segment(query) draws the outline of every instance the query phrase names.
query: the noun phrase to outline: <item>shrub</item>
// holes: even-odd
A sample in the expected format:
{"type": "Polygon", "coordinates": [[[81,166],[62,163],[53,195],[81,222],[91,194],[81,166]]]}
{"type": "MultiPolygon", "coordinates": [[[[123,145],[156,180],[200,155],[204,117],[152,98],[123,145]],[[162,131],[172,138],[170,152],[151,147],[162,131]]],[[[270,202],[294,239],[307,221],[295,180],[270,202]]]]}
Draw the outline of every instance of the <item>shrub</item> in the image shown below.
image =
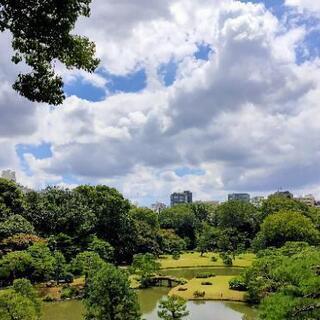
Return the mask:
{"type": "Polygon", "coordinates": [[[74,287],[66,287],[68,288],[63,288],[62,290],[61,299],[70,299],[78,296],[79,295],[79,291],[78,288],[74,287]]]}
{"type": "Polygon", "coordinates": [[[178,291],[187,291],[188,289],[184,287],[180,287],[179,286],[178,291]]]}
{"type": "Polygon", "coordinates": [[[213,283],[209,281],[205,281],[200,283],[202,284],[200,285],[209,286],[213,285],[213,283]]]}
{"type": "Polygon", "coordinates": [[[205,291],[200,291],[196,290],[193,294],[194,298],[201,298],[205,297],[205,291]]]}
{"type": "Polygon", "coordinates": [[[47,295],[43,298],[44,303],[45,302],[52,302],[56,300],[56,299],[49,294],[47,295]]]}
{"type": "Polygon", "coordinates": [[[211,259],[212,262],[217,262],[218,260],[219,259],[215,256],[212,256],[211,259]]]}
{"type": "Polygon", "coordinates": [[[196,274],[195,278],[201,279],[205,279],[217,276],[213,273],[199,273],[197,274],[196,274]]]}
{"type": "Polygon", "coordinates": [[[225,266],[232,266],[233,264],[232,258],[229,254],[225,253],[221,253],[220,256],[225,266]]]}
{"type": "Polygon", "coordinates": [[[74,279],[74,278],[73,274],[68,272],[68,273],[65,274],[64,277],[63,277],[67,284],[68,283],[73,283],[74,279]]]}
{"type": "Polygon", "coordinates": [[[172,255],[172,258],[175,260],[179,260],[180,258],[180,253],[176,252],[175,251],[172,255]]]}
{"type": "Polygon", "coordinates": [[[246,291],[247,289],[246,285],[244,281],[241,277],[237,278],[234,278],[229,281],[229,287],[231,290],[242,291],[246,291]]]}

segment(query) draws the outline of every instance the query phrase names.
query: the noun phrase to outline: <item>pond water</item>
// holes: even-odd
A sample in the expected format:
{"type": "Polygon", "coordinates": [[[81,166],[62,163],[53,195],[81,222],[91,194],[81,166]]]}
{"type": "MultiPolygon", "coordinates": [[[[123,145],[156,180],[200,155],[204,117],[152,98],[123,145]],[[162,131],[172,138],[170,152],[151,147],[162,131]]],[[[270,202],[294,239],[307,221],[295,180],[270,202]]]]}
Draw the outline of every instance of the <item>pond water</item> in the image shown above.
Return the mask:
{"type": "MultiPolygon", "coordinates": [[[[242,320],[245,315],[247,320],[252,320],[256,319],[256,311],[252,308],[243,303],[239,303],[215,301],[188,301],[187,306],[190,313],[187,319],[190,320],[242,320]]],[[[83,316],[84,308],[81,301],[64,301],[66,302],[50,303],[44,305],[43,320],[82,320],[83,316]]],[[[157,287],[143,290],[138,290],[137,292],[143,318],[147,320],[158,320],[157,312],[159,301],[169,293],[170,289],[166,288],[157,287]]],[[[197,273],[202,273],[206,272],[213,273],[217,275],[238,275],[242,270],[238,268],[187,268],[185,269],[174,269],[162,270],[163,274],[171,275],[177,277],[182,277],[188,279],[194,278],[197,273]]]]}
{"type": "MultiPolygon", "coordinates": [[[[231,303],[216,301],[191,301],[186,304],[190,313],[188,319],[197,320],[242,320],[243,316],[246,315],[246,319],[251,320],[255,320],[255,310],[242,303],[231,303]]],[[[81,301],[74,301],[69,301],[54,303],[48,303],[44,305],[43,320],[82,320],[83,316],[84,308],[81,301]]],[[[158,304],[161,298],[166,296],[169,291],[167,288],[151,288],[153,289],[139,290],[138,293],[139,301],[143,315],[143,318],[147,320],[158,320],[157,313],[158,304]]]]}

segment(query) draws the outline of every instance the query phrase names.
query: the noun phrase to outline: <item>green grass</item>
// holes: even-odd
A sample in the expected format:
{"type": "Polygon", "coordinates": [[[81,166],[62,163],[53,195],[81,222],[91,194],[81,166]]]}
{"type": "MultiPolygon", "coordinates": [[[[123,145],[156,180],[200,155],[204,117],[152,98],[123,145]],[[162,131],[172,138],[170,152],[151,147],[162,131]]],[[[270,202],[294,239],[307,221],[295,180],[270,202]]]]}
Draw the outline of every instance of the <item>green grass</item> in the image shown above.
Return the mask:
{"type": "Polygon", "coordinates": [[[202,285],[203,279],[198,279],[194,278],[184,285],[179,286],[172,289],[169,293],[169,295],[177,295],[187,300],[213,300],[236,301],[245,301],[245,293],[229,289],[229,280],[233,278],[233,276],[217,276],[205,280],[213,283],[210,286],[206,285],[202,285]],[[205,292],[205,296],[201,298],[194,298],[194,292],[196,291],[205,292]],[[179,287],[180,288],[188,289],[185,291],[179,291],[179,287]]]}
{"type": "MultiPolygon", "coordinates": [[[[185,253],[181,254],[180,259],[178,260],[173,259],[172,256],[168,255],[165,256],[159,260],[161,264],[161,268],[164,269],[188,268],[197,267],[225,267],[221,259],[217,253],[206,253],[201,257],[199,252],[195,252],[193,253],[185,253]],[[210,257],[215,256],[217,259],[217,261],[212,261],[210,257]]],[[[242,254],[236,257],[236,258],[233,262],[233,267],[249,267],[252,263],[255,258],[255,254],[247,253],[246,254],[242,254]]]]}

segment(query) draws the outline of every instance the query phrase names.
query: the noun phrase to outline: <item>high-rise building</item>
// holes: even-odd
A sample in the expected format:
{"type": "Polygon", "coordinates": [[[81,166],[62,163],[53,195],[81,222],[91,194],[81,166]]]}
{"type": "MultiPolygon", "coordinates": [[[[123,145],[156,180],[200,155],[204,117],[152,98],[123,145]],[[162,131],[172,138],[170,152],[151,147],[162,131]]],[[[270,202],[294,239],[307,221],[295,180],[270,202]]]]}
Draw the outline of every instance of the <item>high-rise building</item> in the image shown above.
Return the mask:
{"type": "Polygon", "coordinates": [[[3,170],[1,173],[1,178],[2,178],[16,182],[16,175],[15,171],[9,170],[3,170]]]}
{"type": "Polygon", "coordinates": [[[229,194],[228,197],[228,201],[237,200],[239,201],[250,202],[250,195],[246,193],[232,193],[234,194],[229,194]]]}
{"type": "Polygon", "coordinates": [[[188,203],[192,203],[192,192],[188,191],[185,191],[181,193],[172,193],[170,197],[170,201],[172,207],[173,206],[177,204],[188,203]]]}

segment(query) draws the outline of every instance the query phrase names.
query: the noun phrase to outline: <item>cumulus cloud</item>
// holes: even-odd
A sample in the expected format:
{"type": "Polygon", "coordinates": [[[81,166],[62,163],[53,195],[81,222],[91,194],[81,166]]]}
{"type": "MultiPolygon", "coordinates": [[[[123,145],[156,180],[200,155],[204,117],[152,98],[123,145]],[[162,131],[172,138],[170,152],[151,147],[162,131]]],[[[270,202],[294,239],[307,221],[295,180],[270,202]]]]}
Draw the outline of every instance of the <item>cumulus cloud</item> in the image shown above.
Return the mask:
{"type": "MultiPolygon", "coordinates": [[[[67,99],[62,107],[54,109],[35,105],[14,95],[5,80],[0,78],[0,133],[7,156],[0,155],[0,168],[11,162],[19,169],[19,159],[15,153],[15,145],[22,143],[39,144],[44,141],[51,144],[52,156],[41,160],[32,154],[24,154],[24,160],[32,175],[18,169],[24,182],[42,186],[46,183],[66,183],[64,177],[68,176],[80,183],[106,183],[117,187],[131,199],[146,203],[155,200],[166,200],[171,190],[188,189],[195,191],[196,197],[208,200],[216,198],[222,199],[227,192],[239,190],[264,193],[283,187],[301,191],[310,188],[320,195],[317,185],[320,174],[317,164],[320,158],[318,101],[320,97],[320,62],[316,59],[302,63],[297,60],[296,51],[302,44],[307,33],[304,25],[285,26],[262,5],[224,0],[113,1],[94,0],[92,10],[92,17],[77,24],[77,31],[95,40],[104,72],[126,75],[140,68],[146,69],[148,84],[144,91],[133,93],[116,93],[99,102],[91,102],[74,96],[67,99]],[[169,88],[163,85],[158,71],[160,66],[173,60],[177,67],[176,81],[169,88]],[[213,52],[207,61],[197,60],[194,55],[200,44],[209,45],[213,52]],[[176,170],[182,167],[201,169],[202,175],[177,175],[176,170]]],[[[63,72],[67,83],[79,79],[105,89],[107,82],[102,73],[91,76],[75,71],[68,75],[63,72]]],[[[296,5],[298,1],[288,0],[287,5],[296,5]]],[[[1,63],[0,69],[7,67],[1,63]]]]}

